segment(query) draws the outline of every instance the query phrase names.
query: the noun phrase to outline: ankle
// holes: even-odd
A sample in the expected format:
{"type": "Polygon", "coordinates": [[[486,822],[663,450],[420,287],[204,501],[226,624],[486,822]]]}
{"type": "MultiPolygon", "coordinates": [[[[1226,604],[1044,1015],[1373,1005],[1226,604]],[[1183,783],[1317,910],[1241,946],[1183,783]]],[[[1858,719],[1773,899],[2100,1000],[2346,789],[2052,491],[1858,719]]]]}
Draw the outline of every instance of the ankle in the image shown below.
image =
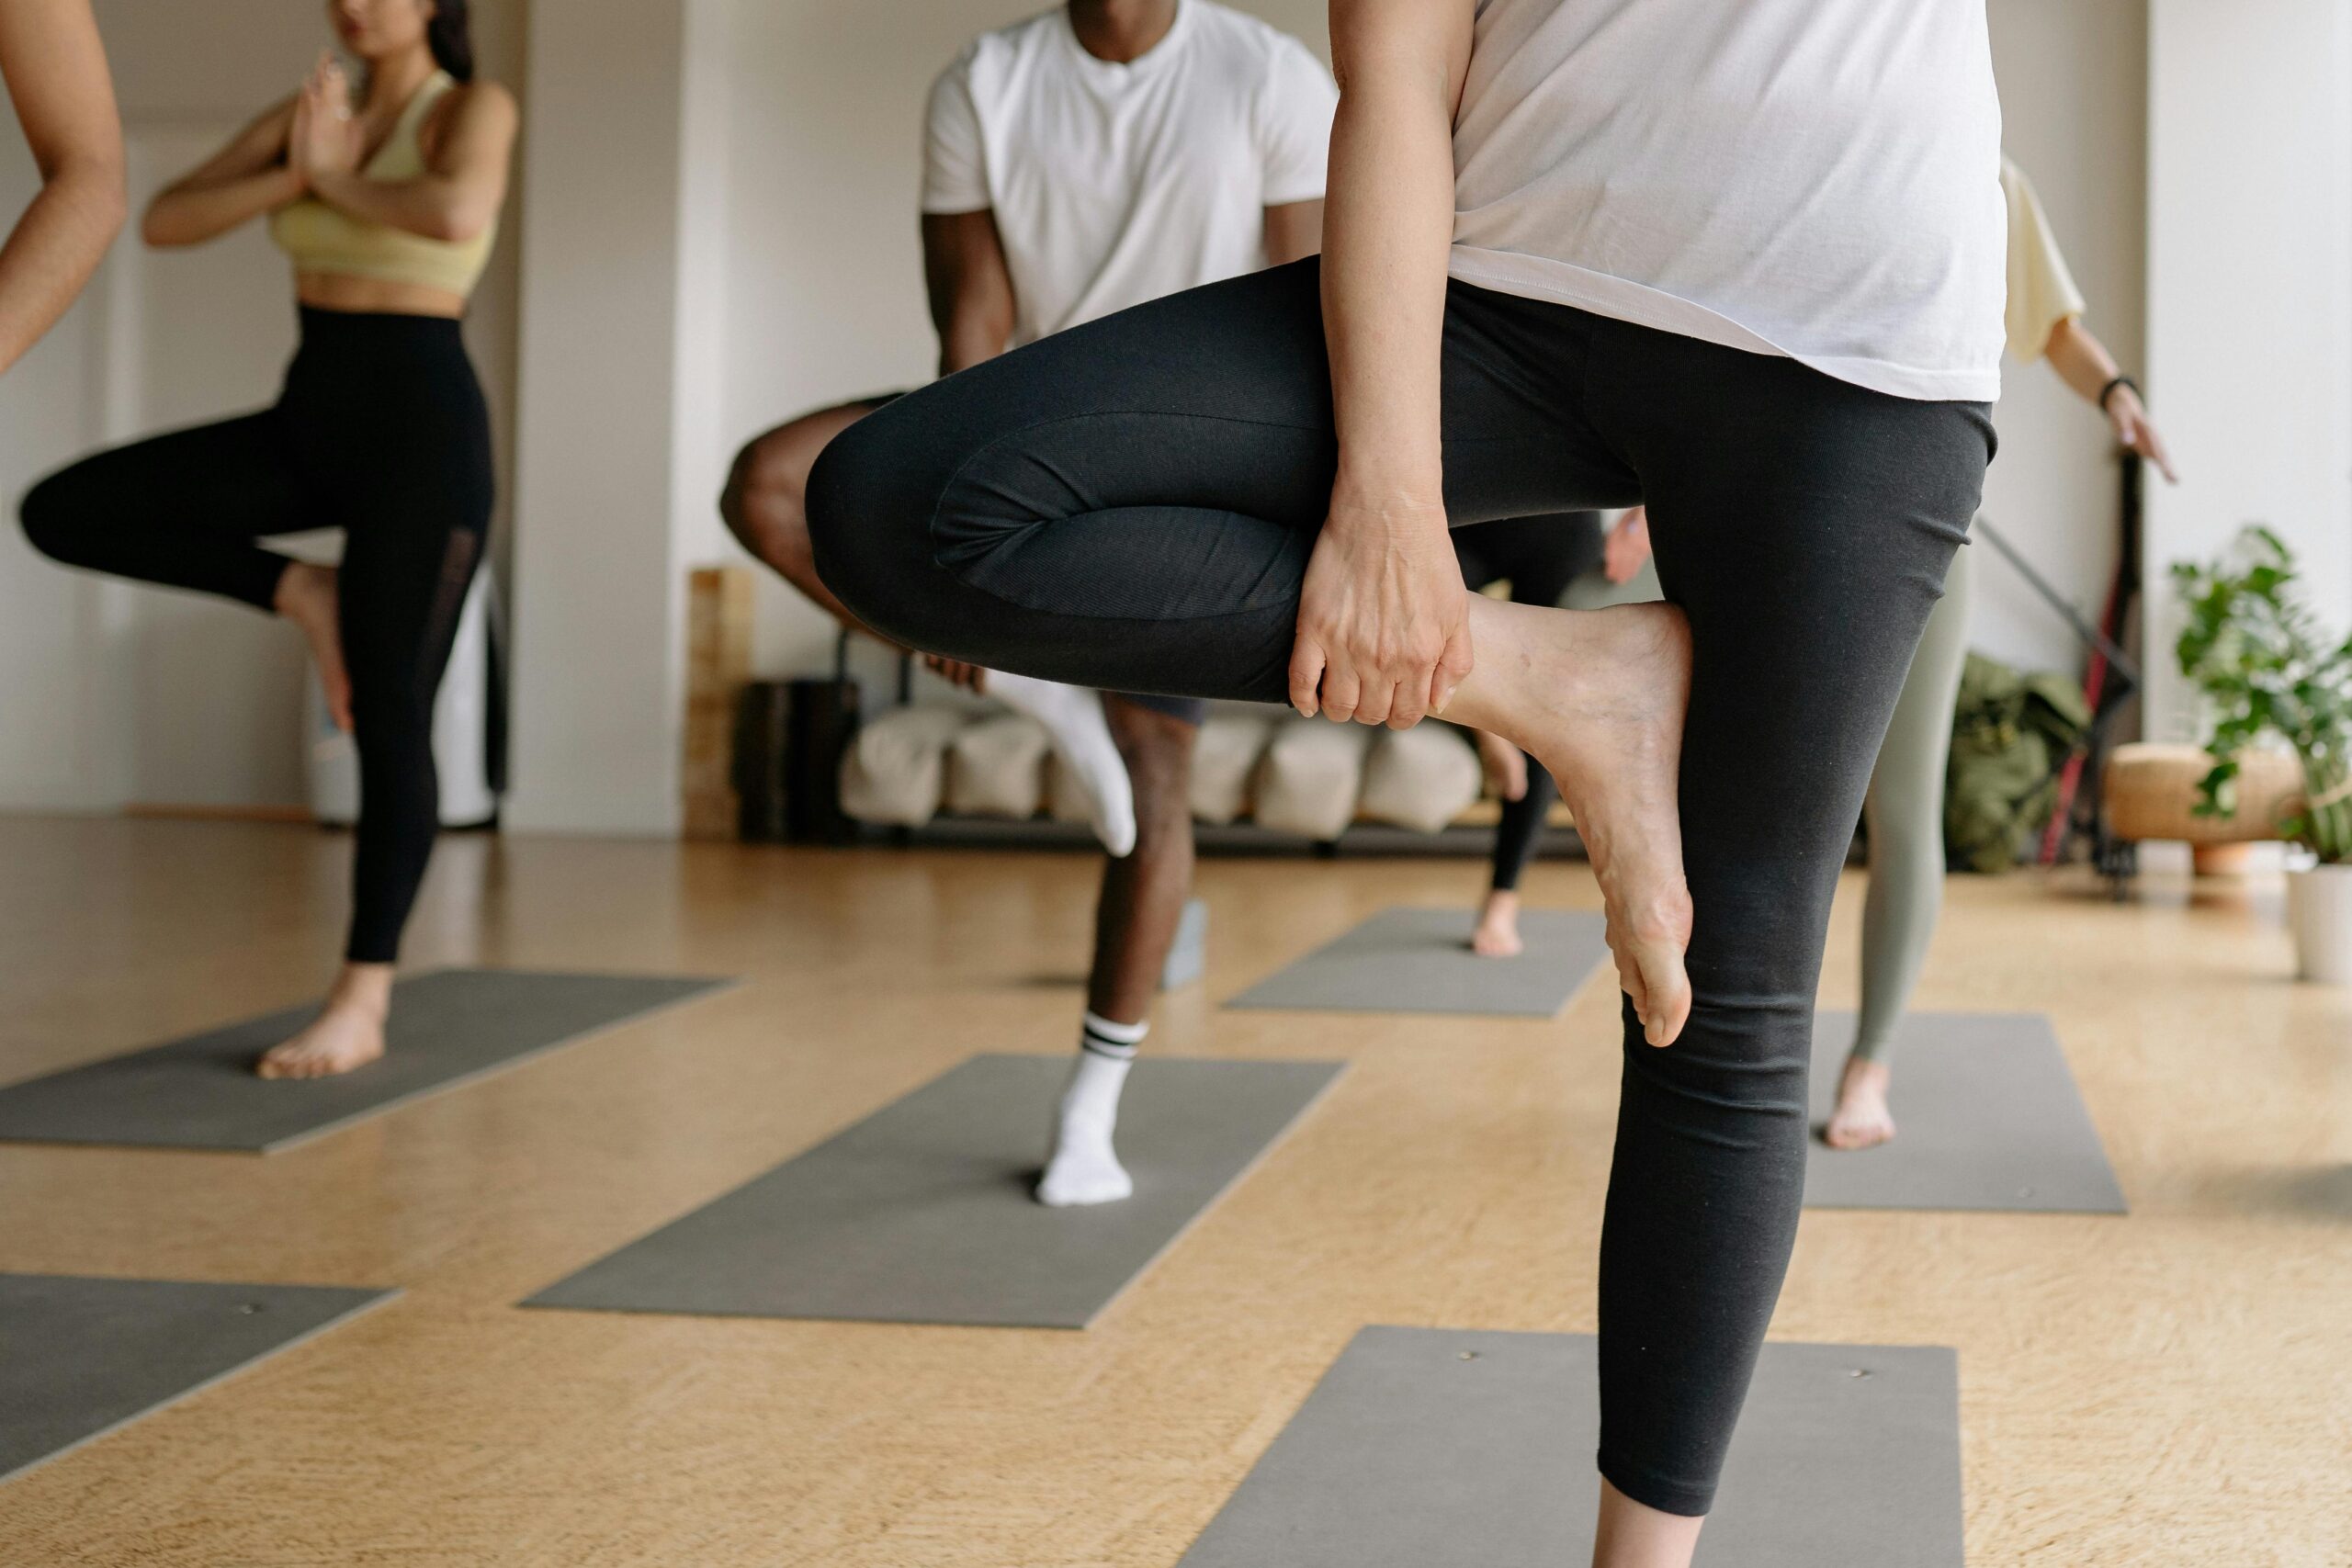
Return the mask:
{"type": "Polygon", "coordinates": [[[394,969],[390,964],[347,963],[338,976],[329,994],[327,1005],[330,1010],[364,1011],[380,1023],[389,1017],[394,969]]]}
{"type": "Polygon", "coordinates": [[[272,608],[279,616],[298,620],[319,603],[322,593],[331,588],[334,577],[333,570],[299,560],[288,560],[280,574],[273,594],[272,608]]]}

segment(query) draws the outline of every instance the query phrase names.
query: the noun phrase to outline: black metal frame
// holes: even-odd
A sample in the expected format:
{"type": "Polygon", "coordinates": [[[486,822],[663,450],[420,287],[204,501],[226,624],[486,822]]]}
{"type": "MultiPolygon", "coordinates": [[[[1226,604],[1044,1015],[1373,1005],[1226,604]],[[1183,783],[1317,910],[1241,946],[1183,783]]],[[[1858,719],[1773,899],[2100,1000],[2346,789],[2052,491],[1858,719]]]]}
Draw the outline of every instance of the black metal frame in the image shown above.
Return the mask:
{"type": "MultiPolygon", "coordinates": [[[[2081,745],[2056,762],[2046,783],[2056,783],[2079,758],[2081,766],[2074,796],[2062,804],[2068,814],[2058,845],[2059,861],[2077,839],[2089,839],[2093,863],[2120,897],[2125,882],[2136,873],[2136,846],[2111,835],[2104,810],[2103,776],[2116,721],[2145,683],[2141,667],[2107,629],[2096,625],[2061,593],[1987,518],[1979,515],[1973,527],[2088,648],[2105,659],[2109,669],[2081,745]]],[[[2143,462],[2138,454],[2125,452],[2120,468],[2121,544],[2108,615],[2116,633],[2122,629],[2140,589],[2143,462]]]]}

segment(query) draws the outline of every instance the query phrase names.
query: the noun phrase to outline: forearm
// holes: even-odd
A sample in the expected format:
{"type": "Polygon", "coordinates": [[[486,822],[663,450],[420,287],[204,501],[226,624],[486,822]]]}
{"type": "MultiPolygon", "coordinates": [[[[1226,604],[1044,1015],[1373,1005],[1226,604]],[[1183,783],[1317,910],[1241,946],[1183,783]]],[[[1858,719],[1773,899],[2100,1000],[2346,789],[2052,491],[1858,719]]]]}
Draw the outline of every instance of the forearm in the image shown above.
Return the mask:
{"type": "Polygon", "coordinates": [[[141,225],[141,236],[149,245],[167,248],[202,243],[300,197],[305,190],[300,175],[281,165],[206,185],[175,186],[158,195],[148,208],[141,225]]]}
{"type": "Polygon", "coordinates": [[[28,207],[0,251],[0,372],[12,366],[68,308],[90,277],[124,220],[126,201],[120,163],[93,157],[62,166],[28,207]]]}
{"type": "Polygon", "coordinates": [[[2098,338],[2083,327],[2078,318],[2069,317],[2053,329],[2045,350],[2051,367],[2063,381],[2085,400],[2097,405],[2101,394],[2120,373],[2116,362],[2098,338]]]}
{"type": "Polygon", "coordinates": [[[1382,510],[1442,506],[1440,375],[1448,257],[1453,214],[1450,112],[1440,64],[1390,64],[1345,88],[1333,127],[1330,176],[1324,211],[1322,287],[1340,457],[1335,496],[1382,510]]]}
{"type": "Polygon", "coordinates": [[[1010,334],[1000,323],[977,315],[957,315],[942,330],[939,374],[944,378],[1004,353],[1010,334]]]}
{"type": "Polygon", "coordinates": [[[399,181],[376,180],[350,171],[319,172],[311,176],[311,190],[324,202],[349,216],[436,240],[457,242],[471,240],[487,229],[497,209],[495,197],[480,197],[463,182],[435,175],[399,181]]]}

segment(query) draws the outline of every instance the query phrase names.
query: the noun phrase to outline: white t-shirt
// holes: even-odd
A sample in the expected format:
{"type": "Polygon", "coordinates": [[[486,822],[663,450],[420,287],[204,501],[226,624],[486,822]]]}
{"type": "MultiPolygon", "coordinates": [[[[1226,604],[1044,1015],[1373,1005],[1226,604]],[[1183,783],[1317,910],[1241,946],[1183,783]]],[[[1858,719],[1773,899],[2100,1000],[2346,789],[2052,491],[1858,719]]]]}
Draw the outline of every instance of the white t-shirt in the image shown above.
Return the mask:
{"type": "Polygon", "coordinates": [[[2006,276],[1999,110],[1983,0],[1479,0],[1472,55],[1454,131],[1457,211],[1451,272],[1466,282],[1748,350],[1787,355],[1837,378],[1901,398],[1991,401],[1998,393],[2006,276]]]}
{"type": "Polygon", "coordinates": [[[1062,8],[978,38],[933,84],[928,111],[922,211],[933,215],[993,209],[1016,297],[1015,345],[1158,297],[1256,270],[1265,265],[1263,209],[1322,197],[1336,89],[1323,64],[1296,39],[1259,20],[1204,0],[1181,0],[1170,32],[1144,56],[1123,65],[1087,53],[1062,8]]]}

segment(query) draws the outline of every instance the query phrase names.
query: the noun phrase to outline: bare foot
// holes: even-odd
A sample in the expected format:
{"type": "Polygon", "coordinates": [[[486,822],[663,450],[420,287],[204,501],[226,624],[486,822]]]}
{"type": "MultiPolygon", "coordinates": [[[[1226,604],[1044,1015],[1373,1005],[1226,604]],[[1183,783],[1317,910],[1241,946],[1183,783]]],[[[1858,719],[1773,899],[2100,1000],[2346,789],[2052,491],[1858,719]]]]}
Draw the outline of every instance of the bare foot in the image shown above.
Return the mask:
{"type": "Polygon", "coordinates": [[[344,969],[317,1019],[293,1037],[266,1052],[254,1066],[258,1077],[270,1079],[319,1077],[350,1072],[381,1057],[385,1051],[385,1025],[389,1013],[392,970],[390,964],[350,964],[344,969]]]}
{"type": "Polygon", "coordinates": [[[1891,1067],[1860,1056],[1849,1056],[1843,1070],[1838,1103],[1824,1131],[1824,1140],[1830,1147],[1849,1151],[1863,1149],[1891,1141],[1896,1130],[1888,1101],[1891,1067]]]}
{"type": "Polygon", "coordinates": [[[1515,802],[1525,798],[1528,782],[1524,752],[1510,742],[1487,731],[1474,731],[1476,748],[1487,784],[1501,800],[1515,802]]]}
{"type": "Polygon", "coordinates": [[[1515,892],[1497,889],[1487,894],[1471,941],[1473,953],[1485,957],[1508,957],[1520,955],[1524,950],[1518,924],[1520,899],[1515,892]]]}
{"type": "Polygon", "coordinates": [[[288,562],[276,590],[276,612],[300,627],[305,636],[320,674],[330,716],[337,728],[348,734],[352,729],[351,688],[340,638],[336,570],[305,562],[288,562]]]}
{"type": "Polygon", "coordinates": [[[1609,942],[1621,980],[1654,1046],[1671,1044],[1688,1020],[1692,994],[1684,964],[1693,917],[1683,870],[1678,807],[1679,748],[1690,686],[1691,649],[1687,620],[1678,607],[1657,603],[1582,613],[1515,605],[1469,594],[1477,665],[1457,694],[1448,717],[1503,734],[1550,769],[1571,811],[1603,893],[1609,942]]]}

